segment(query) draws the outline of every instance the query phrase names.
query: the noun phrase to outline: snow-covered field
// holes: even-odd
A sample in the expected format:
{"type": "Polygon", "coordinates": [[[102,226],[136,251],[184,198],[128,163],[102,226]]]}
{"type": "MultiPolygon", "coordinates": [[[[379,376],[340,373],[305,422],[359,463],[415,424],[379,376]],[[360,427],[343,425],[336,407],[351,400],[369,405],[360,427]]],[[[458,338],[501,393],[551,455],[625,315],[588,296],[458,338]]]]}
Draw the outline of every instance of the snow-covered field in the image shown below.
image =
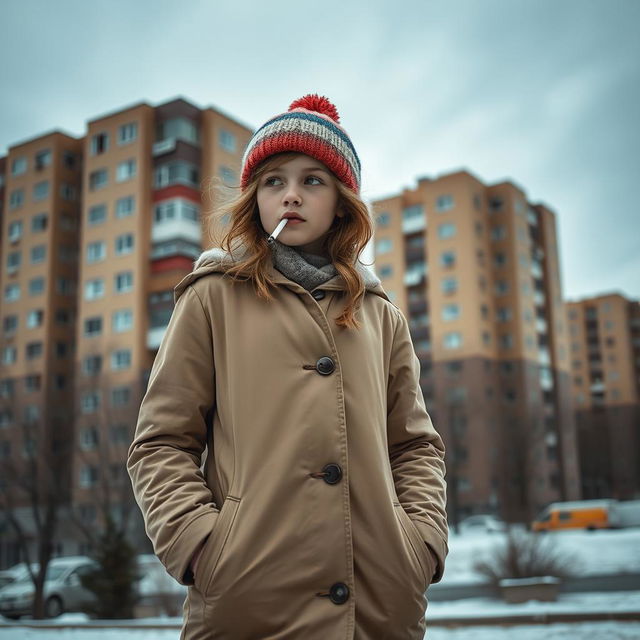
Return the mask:
{"type": "MultiPolygon", "coordinates": [[[[576,575],[598,575],[621,573],[640,573],[640,527],[619,530],[583,531],[564,531],[545,534],[545,539],[565,554],[575,559],[571,566],[576,575]]],[[[505,535],[498,533],[467,533],[463,535],[457,535],[452,532],[449,538],[449,554],[446,561],[445,572],[442,582],[446,584],[480,582],[485,579],[473,571],[473,562],[481,558],[490,556],[491,548],[503,542],[505,535]]]]}
{"type": "MultiPolygon", "coordinates": [[[[509,605],[497,600],[477,598],[447,602],[429,601],[426,620],[432,622],[425,637],[429,640],[579,640],[640,640],[640,622],[620,621],[489,626],[463,626],[452,628],[438,626],[438,621],[455,618],[461,621],[471,618],[499,616],[506,618],[526,614],[543,615],[557,613],[603,612],[630,611],[640,613],[640,592],[601,592],[591,593],[561,594],[555,603],[530,602],[517,605],[509,605]]],[[[576,575],[590,575],[622,573],[640,573],[640,527],[626,530],[587,532],[576,531],[547,534],[548,539],[564,553],[569,554],[575,559],[572,565],[576,575]]],[[[33,628],[11,624],[0,619],[0,640],[179,640],[181,622],[180,618],[126,621],[127,628],[91,628],[89,619],[81,614],[67,614],[46,623],[60,625],[60,628],[33,628]],[[153,622],[172,628],[144,628],[153,622]],[[63,625],[79,625],[89,622],[89,627],[63,625]]],[[[489,553],[492,547],[505,539],[502,534],[479,533],[456,535],[451,533],[449,543],[450,551],[443,581],[450,584],[476,582],[483,579],[472,571],[472,562],[489,553]]],[[[24,624],[34,624],[31,620],[24,620],[24,624]]]]}

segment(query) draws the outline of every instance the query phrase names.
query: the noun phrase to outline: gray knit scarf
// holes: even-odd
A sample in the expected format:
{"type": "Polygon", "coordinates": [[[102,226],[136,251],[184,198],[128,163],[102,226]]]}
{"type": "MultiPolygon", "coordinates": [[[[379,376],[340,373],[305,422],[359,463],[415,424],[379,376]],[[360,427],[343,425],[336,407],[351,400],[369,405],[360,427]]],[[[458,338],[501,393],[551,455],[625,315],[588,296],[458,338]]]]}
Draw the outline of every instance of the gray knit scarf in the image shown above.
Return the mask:
{"type": "Polygon", "coordinates": [[[271,246],[274,267],[288,278],[299,284],[309,291],[331,279],[338,273],[335,266],[324,256],[304,252],[296,247],[292,247],[275,240],[271,246]]]}

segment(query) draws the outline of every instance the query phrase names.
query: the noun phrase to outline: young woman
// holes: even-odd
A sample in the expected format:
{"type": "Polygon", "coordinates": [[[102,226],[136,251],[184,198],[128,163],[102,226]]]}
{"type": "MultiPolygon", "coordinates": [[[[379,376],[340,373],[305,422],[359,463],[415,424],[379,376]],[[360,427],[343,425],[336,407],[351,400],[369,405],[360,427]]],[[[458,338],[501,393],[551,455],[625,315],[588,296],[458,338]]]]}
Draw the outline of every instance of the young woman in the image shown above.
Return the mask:
{"type": "Polygon", "coordinates": [[[448,549],[444,446],[427,413],[419,383],[420,368],[403,313],[388,299],[377,277],[357,259],[373,233],[371,216],[360,196],[360,161],[333,105],[325,98],[310,94],[294,102],[287,112],[271,118],[254,134],[244,154],[239,197],[225,207],[231,222],[221,247],[205,251],[174,290],[175,307],[151,371],[127,465],[154,549],[170,574],[188,587],[182,639],[343,640],[423,639],[425,631],[426,588],[441,578],[448,549]],[[286,216],[291,218],[274,242],[267,239],[286,216]]]}

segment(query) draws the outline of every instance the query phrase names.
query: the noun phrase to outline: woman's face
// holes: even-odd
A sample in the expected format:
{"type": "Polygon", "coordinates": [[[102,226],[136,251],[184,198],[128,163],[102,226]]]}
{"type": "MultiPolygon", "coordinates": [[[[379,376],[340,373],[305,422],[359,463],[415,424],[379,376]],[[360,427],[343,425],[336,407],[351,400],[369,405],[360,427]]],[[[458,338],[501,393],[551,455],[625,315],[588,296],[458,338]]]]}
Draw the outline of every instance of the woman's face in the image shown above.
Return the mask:
{"type": "Polygon", "coordinates": [[[261,176],[257,191],[257,200],[262,226],[269,235],[273,232],[285,214],[291,212],[298,214],[303,222],[288,222],[276,239],[284,244],[297,247],[306,252],[320,255],[324,253],[323,243],[336,215],[341,217],[345,214],[341,211],[337,211],[338,191],[331,173],[323,163],[305,154],[299,154],[295,157],[267,172],[261,176]]]}

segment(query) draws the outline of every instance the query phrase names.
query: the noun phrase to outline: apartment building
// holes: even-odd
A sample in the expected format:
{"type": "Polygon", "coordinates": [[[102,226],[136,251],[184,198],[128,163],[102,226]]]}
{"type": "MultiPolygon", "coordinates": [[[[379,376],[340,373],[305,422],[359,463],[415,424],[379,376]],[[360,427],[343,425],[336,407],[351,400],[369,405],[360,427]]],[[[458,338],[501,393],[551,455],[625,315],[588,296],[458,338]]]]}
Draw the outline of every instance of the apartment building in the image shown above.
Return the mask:
{"type": "Polygon", "coordinates": [[[569,329],[572,378],[571,388],[576,416],[581,471],[582,493],[585,498],[611,497],[625,499],[640,497],[640,301],[629,299],[618,293],[612,293],[567,303],[567,316],[569,329]]]}
{"type": "MultiPolygon", "coordinates": [[[[173,308],[173,287],[192,269],[193,261],[209,243],[204,216],[215,201],[208,190],[213,177],[230,184],[238,184],[242,153],[253,131],[217,109],[197,107],[180,97],[155,107],[143,102],[88,120],[86,135],[78,140],[57,132],[11,147],[4,163],[4,209],[2,231],[0,382],[0,458],[9,462],[40,446],[44,431],[65,444],[68,458],[58,466],[70,511],[81,527],[94,528],[107,511],[118,520],[131,517],[135,532],[143,536],[124,463],[153,361],[173,308]],[[34,426],[25,441],[25,424],[34,426]]],[[[62,553],[81,553],[87,550],[81,537],[72,542],[66,535],[62,553]]],[[[0,563],[8,564],[15,551],[0,533],[0,563]]]]}
{"type": "Polygon", "coordinates": [[[116,519],[139,512],[131,500],[130,484],[123,464],[153,361],[173,308],[173,287],[192,269],[193,261],[208,244],[203,213],[209,180],[214,175],[229,183],[238,183],[242,152],[253,131],[214,109],[201,110],[181,98],[155,107],[141,104],[90,120],[84,146],[83,221],[80,245],[79,291],[77,335],[77,435],[82,453],[78,456],[73,499],[88,526],[98,519],[100,506],[108,503],[116,519]]]}
{"type": "Polygon", "coordinates": [[[427,406],[447,446],[449,516],[455,521],[472,513],[493,512],[511,520],[528,520],[552,500],[579,498],[580,491],[574,421],[571,409],[569,356],[561,288],[554,212],[543,205],[529,203],[523,190],[511,182],[487,185],[465,170],[433,178],[419,178],[416,188],[373,202],[376,219],[375,246],[376,271],[393,300],[407,316],[421,367],[421,385],[427,406]]]}
{"type": "MultiPolygon", "coordinates": [[[[82,141],[57,131],[11,146],[4,160],[2,176],[4,185],[0,259],[0,313],[2,320],[0,335],[0,486],[4,503],[15,505],[20,521],[26,524],[30,510],[29,491],[51,492],[53,499],[68,502],[72,453],[67,445],[72,436],[72,423],[68,408],[73,404],[77,263],[80,209],[82,141]]],[[[16,550],[0,545],[0,562],[16,550]]]]}

